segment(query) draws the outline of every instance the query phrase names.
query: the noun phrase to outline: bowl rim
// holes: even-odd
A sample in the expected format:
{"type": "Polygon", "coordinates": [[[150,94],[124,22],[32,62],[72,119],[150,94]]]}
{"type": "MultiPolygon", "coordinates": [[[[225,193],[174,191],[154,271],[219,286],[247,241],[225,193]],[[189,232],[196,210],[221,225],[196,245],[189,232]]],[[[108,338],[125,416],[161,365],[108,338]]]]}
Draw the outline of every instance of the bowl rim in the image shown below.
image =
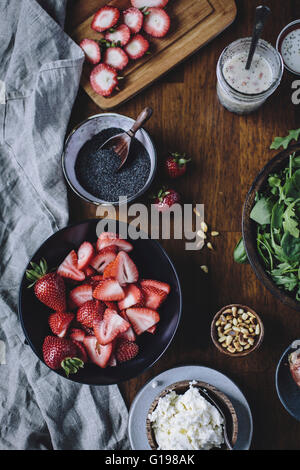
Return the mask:
{"type": "Polygon", "coordinates": [[[289,34],[289,28],[291,33],[294,30],[299,29],[300,27],[300,19],[296,19],[287,24],[280,32],[277,38],[276,42],[276,46],[275,46],[277,50],[281,56],[283,61],[283,64],[286,70],[294,75],[299,76],[300,72],[296,72],[296,71],[287,66],[283,58],[281,51],[282,42],[283,42],[285,35],[289,34]],[[297,27],[293,28],[298,24],[299,26],[297,29],[297,27]]]}
{"type": "Polygon", "coordinates": [[[152,450],[157,450],[157,445],[153,429],[149,418],[149,414],[153,412],[157,406],[160,398],[166,396],[169,392],[174,391],[176,392],[178,389],[182,389],[186,391],[190,388],[190,383],[197,388],[205,388],[209,390],[211,394],[217,397],[218,401],[222,401],[222,405],[219,407],[226,406],[227,410],[230,414],[232,419],[232,434],[231,438],[233,446],[236,444],[239,429],[237,413],[231,401],[227,395],[222,391],[213,385],[203,381],[199,380],[182,380],[173,383],[165,387],[155,398],[152,402],[147,413],[146,424],[146,431],[148,442],[152,450]]]}
{"type": "Polygon", "coordinates": [[[75,194],[86,202],[91,203],[97,206],[101,205],[105,206],[109,206],[113,205],[118,207],[126,203],[129,203],[134,201],[140,197],[148,190],[152,183],[154,179],[157,169],[157,151],[154,142],[152,138],[146,129],[143,128],[139,129],[144,131],[149,139],[153,149],[153,157],[154,164],[152,174],[150,169],[150,177],[148,181],[145,185],[139,192],[132,196],[126,199],[126,202],[111,202],[103,200],[96,198],[97,200],[87,197],[80,193],[74,186],[69,178],[66,170],[65,159],[66,149],[70,139],[76,132],[79,128],[89,121],[96,118],[109,117],[113,116],[125,118],[134,123],[135,121],[134,119],[122,114],[109,112],[110,113],[100,113],[92,115],[87,118],[76,125],[70,132],[67,136],[64,143],[63,150],[61,156],[61,164],[63,172],[64,177],[69,186],[75,194]]]}
{"type": "MultiPolygon", "coordinates": [[[[22,310],[22,292],[26,278],[26,271],[28,268],[30,262],[36,255],[47,244],[50,239],[55,237],[58,233],[83,224],[94,222],[94,223],[99,222],[100,218],[92,218],[69,224],[50,235],[35,251],[31,256],[23,272],[20,282],[18,293],[18,316],[25,338],[25,343],[29,345],[36,356],[48,369],[65,379],[75,383],[92,386],[105,386],[123,383],[139,376],[155,365],[168,349],[172,342],[177,332],[179,324],[181,320],[182,312],[182,290],[179,278],[174,264],[166,251],[158,241],[150,238],[166,258],[168,261],[171,267],[175,277],[178,290],[179,304],[178,316],[174,330],[167,343],[155,360],[136,375],[108,384],[90,383],[91,382],[73,380],[71,375],[68,377],[59,373],[58,371],[50,368],[39,355],[28,334],[24,324],[22,310]]],[[[117,224],[126,222],[116,220],[117,224]]]]}
{"type": "Polygon", "coordinates": [[[264,326],[260,316],[258,315],[256,311],[252,309],[252,308],[242,304],[230,304],[223,307],[215,314],[211,323],[211,338],[214,344],[219,351],[226,355],[234,358],[237,357],[241,358],[246,356],[258,349],[261,345],[263,341],[264,337],[264,326]],[[233,307],[242,308],[245,310],[249,311],[254,314],[257,318],[260,326],[260,334],[258,340],[254,346],[245,351],[236,353],[230,353],[219,344],[216,338],[216,327],[215,323],[225,309],[231,308],[233,307]]]}
{"type": "Polygon", "coordinates": [[[269,291],[284,304],[295,310],[300,311],[300,303],[285,291],[276,286],[272,279],[266,272],[252,239],[253,225],[255,222],[250,219],[250,213],[254,204],[254,195],[265,183],[270,173],[275,172],[277,166],[284,168],[285,161],[289,159],[290,154],[294,152],[300,151],[300,143],[298,143],[288,147],[280,152],[271,159],[267,163],[259,172],[256,176],[246,196],[243,208],[242,221],[242,234],[245,248],[249,262],[256,276],[269,291]]]}

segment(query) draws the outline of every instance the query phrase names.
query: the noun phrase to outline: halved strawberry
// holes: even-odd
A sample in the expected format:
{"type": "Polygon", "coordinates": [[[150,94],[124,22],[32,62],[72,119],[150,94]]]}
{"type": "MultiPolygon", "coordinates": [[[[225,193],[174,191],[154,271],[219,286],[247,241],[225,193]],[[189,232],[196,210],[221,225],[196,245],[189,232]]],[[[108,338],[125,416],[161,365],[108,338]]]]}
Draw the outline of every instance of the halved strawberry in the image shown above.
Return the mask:
{"type": "Polygon", "coordinates": [[[150,328],[154,325],[159,322],[160,318],[159,313],[151,309],[145,308],[138,308],[134,307],[126,310],[126,314],[136,334],[139,335],[150,328]]]}
{"type": "Polygon", "coordinates": [[[132,359],[138,355],[139,349],[138,345],[134,342],[124,340],[119,343],[116,349],[116,353],[115,354],[118,362],[120,363],[128,361],[132,359]]]}
{"type": "MultiPolygon", "coordinates": [[[[131,326],[125,332],[121,333],[118,337],[118,339],[120,338],[125,339],[129,341],[134,341],[136,340],[136,336],[131,326]]],[[[120,316],[130,324],[130,323],[125,310],[122,310],[119,314],[120,316]]]]}
{"type": "Polygon", "coordinates": [[[125,287],[124,290],[125,294],[125,298],[117,303],[120,310],[126,309],[132,306],[134,306],[138,304],[142,304],[144,299],[143,298],[143,294],[140,288],[133,284],[130,285],[125,287]]]}
{"type": "Polygon", "coordinates": [[[122,300],[125,296],[124,292],[118,281],[113,279],[102,281],[101,284],[97,286],[93,293],[93,296],[97,299],[105,301],[117,301],[122,300]]]}
{"type": "Polygon", "coordinates": [[[61,313],[55,312],[49,316],[48,321],[49,325],[51,329],[54,334],[61,338],[65,337],[66,334],[69,327],[75,316],[74,314],[70,313],[61,313]]]}
{"type": "Polygon", "coordinates": [[[114,26],[115,26],[119,19],[120,13],[118,9],[114,7],[108,6],[104,6],[98,10],[94,16],[91,26],[91,28],[99,32],[101,32],[105,31],[114,26]]]}
{"type": "Polygon", "coordinates": [[[139,274],[136,266],[127,253],[123,251],[120,251],[117,256],[113,263],[112,267],[110,269],[110,274],[113,278],[117,280],[121,286],[125,285],[128,283],[134,283],[138,280],[139,274]]]}
{"type": "Polygon", "coordinates": [[[124,48],[126,52],[130,59],[135,60],[136,60],[142,57],[148,50],[150,45],[149,44],[148,40],[141,35],[142,34],[138,34],[134,36],[124,48]]]}
{"type": "Polygon", "coordinates": [[[102,320],[104,311],[105,311],[105,307],[104,303],[98,300],[90,300],[86,302],[78,309],[76,317],[77,321],[85,326],[89,328],[93,328],[93,322],[95,318],[100,318],[98,319],[102,320]]]}
{"type": "Polygon", "coordinates": [[[129,8],[123,12],[124,22],[133,34],[134,34],[138,33],[141,29],[143,24],[144,16],[142,12],[137,8],[129,8]]]}
{"type": "Polygon", "coordinates": [[[133,247],[131,243],[115,234],[109,232],[105,232],[99,236],[97,243],[97,250],[100,251],[100,250],[110,246],[111,247],[113,246],[120,250],[127,252],[128,252],[132,251],[133,247]],[[105,233],[108,236],[104,236],[105,233]]]}
{"type": "Polygon", "coordinates": [[[82,329],[78,328],[72,328],[70,331],[70,332],[69,336],[71,340],[79,342],[83,342],[84,339],[86,335],[85,333],[82,329]]]}
{"type": "Polygon", "coordinates": [[[163,291],[167,294],[169,294],[171,289],[169,284],[165,283],[165,282],[149,279],[141,279],[140,281],[140,285],[143,287],[153,287],[155,288],[163,291]]]}
{"type": "Polygon", "coordinates": [[[104,57],[104,63],[109,65],[115,69],[118,70],[123,70],[127,65],[129,61],[129,59],[126,53],[119,47],[110,47],[106,49],[104,57]]]}
{"type": "Polygon", "coordinates": [[[99,320],[99,318],[96,318],[93,323],[93,327],[95,336],[100,344],[105,345],[112,342],[118,335],[126,331],[131,325],[125,320],[116,312],[110,309],[105,309],[103,320],[99,320]]]}
{"type": "Polygon", "coordinates": [[[86,58],[86,60],[90,63],[95,65],[99,63],[101,59],[101,53],[99,45],[97,42],[91,39],[83,39],[80,43],[79,45],[83,50],[85,54],[86,58]]]}
{"type": "Polygon", "coordinates": [[[114,264],[114,261],[110,263],[105,269],[103,273],[103,278],[104,280],[111,279],[112,277],[111,272],[113,268],[114,264]]]}
{"type": "Polygon", "coordinates": [[[94,255],[94,250],[93,246],[90,242],[84,241],[80,246],[77,253],[78,257],[78,268],[79,270],[83,270],[87,268],[94,255]]]}
{"type": "Polygon", "coordinates": [[[82,305],[87,301],[89,300],[93,300],[93,290],[91,285],[87,284],[82,284],[70,291],[69,296],[69,300],[70,308],[73,309],[82,305]]]}
{"type": "Polygon", "coordinates": [[[143,285],[142,290],[144,297],[144,306],[151,309],[156,310],[159,308],[166,298],[167,296],[166,292],[163,291],[154,287],[148,286],[144,286],[143,285]]]}
{"type": "Polygon", "coordinates": [[[82,281],[86,278],[84,272],[80,271],[78,268],[78,260],[76,252],[72,250],[60,265],[57,270],[57,272],[60,276],[78,281],[82,281]]]}
{"type": "Polygon", "coordinates": [[[168,14],[163,9],[155,7],[147,8],[147,15],[145,16],[143,28],[148,34],[152,36],[157,38],[164,37],[167,33],[170,27],[170,18],[168,14]]]}
{"type": "Polygon", "coordinates": [[[86,350],[82,342],[72,339],[73,342],[77,347],[79,360],[80,358],[84,363],[88,362],[88,358],[86,350]]]}
{"type": "Polygon", "coordinates": [[[167,4],[169,0],[131,0],[131,5],[132,3],[133,7],[140,8],[144,8],[155,7],[164,8],[167,4]]]}
{"type": "Polygon", "coordinates": [[[102,96],[106,97],[110,95],[118,84],[118,79],[116,70],[110,66],[106,64],[100,64],[94,67],[90,75],[90,82],[93,89],[96,93],[102,96]]]}
{"type": "Polygon", "coordinates": [[[104,368],[107,366],[112,353],[113,348],[112,343],[105,345],[100,345],[97,340],[96,336],[87,336],[83,343],[87,351],[89,357],[91,361],[102,368],[104,368]]]}
{"type": "Polygon", "coordinates": [[[152,334],[153,334],[155,333],[157,328],[157,324],[153,325],[151,328],[147,329],[147,333],[148,332],[152,334]]]}
{"type": "Polygon", "coordinates": [[[114,28],[108,31],[105,35],[105,39],[115,44],[121,45],[122,46],[126,45],[129,41],[131,36],[130,29],[127,24],[122,24],[115,28],[114,28]]]}
{"type": "Polygon", "coordinates": [[[99,251],[90,262],[91,266],[97,271],[103,273],[107,265],[113,261],[114,261],[117,255],[117,248],[114,246],[109,246],[106,248],[104,248],[99,251]]]}
{"type": "Polygon", "coordinates": [[[96,270],[90,266],[88,266],[83,270],[86,276],[86,278],[88,278],[92,276],[96,275],[96,270]]]}

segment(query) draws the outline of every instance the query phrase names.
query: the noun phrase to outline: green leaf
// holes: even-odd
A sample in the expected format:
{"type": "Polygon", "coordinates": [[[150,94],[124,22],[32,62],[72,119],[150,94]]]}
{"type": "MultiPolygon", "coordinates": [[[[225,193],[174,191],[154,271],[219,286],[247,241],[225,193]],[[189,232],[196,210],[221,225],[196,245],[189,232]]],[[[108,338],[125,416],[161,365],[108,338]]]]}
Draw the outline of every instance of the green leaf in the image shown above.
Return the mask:
{"type": "Polygon", "coordinates": [[[265,199],[267,198],[263,197],[257,201],[252,210],[250,214],[250,218],[259,224],[262,225],[270,224],[273,204],[270,200],[271,199],[265,199]]]}
{"type": "Polygon", "coordinates": [[[275,137],[270,147],[270,149],[278,149],[282,146],[286,150],[288,146],[292,140],[298,141],[300,134],[300,128],[295,130],[290,130],[288,135],[285,137],[275,137]]]}
{"type": "Polygon", "coordinates": [[[298,220],[295,219],[296,216],[295,211],[295,206],[300,200],[300,199],[297,199],[297,200],[290,204],[289,205],[285,211],[283,215],[283,227],[285,232],[289,232],[293,237],[298,238],[300,233],[298,226],[298,220]]]}
{"type": "Polygon", "coordinates": [[[244,244],[243,239],[242,237],[241,237],[236,246],[234,250],[234,261],[240,264],[247,263],[248,261],[248,259],[244,244]]]}
{"type": "Polygon", "coordinates": [[[286,232],[283,236],[281,244],[284,253],[287,259],[292,262],[295,262],[300,260],[300,238],[296,238],[292,236],[289,232],[286,232]]]}

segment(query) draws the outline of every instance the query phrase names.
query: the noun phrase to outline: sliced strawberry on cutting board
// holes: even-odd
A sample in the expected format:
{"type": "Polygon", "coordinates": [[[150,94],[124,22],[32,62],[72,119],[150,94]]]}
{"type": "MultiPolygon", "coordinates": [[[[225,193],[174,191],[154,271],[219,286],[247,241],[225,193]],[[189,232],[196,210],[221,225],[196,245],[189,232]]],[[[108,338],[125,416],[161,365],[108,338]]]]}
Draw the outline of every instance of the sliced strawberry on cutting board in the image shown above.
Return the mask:
{"type": "Polygon", "coordinates": [[[96,288],[93,293],[93,296],[97,299],[104,301],[117,301],[122,300],[125,296],[124,292],[118,281],[114,279],[110,279],[102,282],[96,288]]]}
{"type": "Polygon", "coordinates": [[[87,284],[82,284],[70,291],[69,296],[69,304],[71,309],[73,309],[82,305],[86,302],[90,300],[93,300],[93,290],[91,285],[87,284]]]}
{"type": "Polygon", "coordinates": [[[101,59],[101,53],[99,45],[97,42],[91,39],[84,39],[80,42],[79,46],[83,49],[87,61],[92,64],[95,65],[99,63],[101,59]]]}
{"type": "Polygon", "coordinates": [[[169,284],[165,283],[165,282],[149,279],[141,279],[140,281],[140,285],[143,287],[153,287],[155,288],[163,291],[167,294],[169,294],[171,289],[169,284]]]}
{"type": "Polygon", "coordinates": [[[83,341],[86,335],[84,331],[82,329],[78,328],[72,328],[70,331],[69,338],[74,341],[80,342],[84,342],[83,341]]]}
{"type": "MultiPolygon", "coordinates": [[[[134,341],[136,340],[136,336],[131,326],[124,332],[122,333],[118,336],[118,340],[120,338],[130,341],[134,341]]],[[[123,311],[120,311],[119,315],[124,319],[130,324],[130,323],[125,310],[121,310],[123,311]]]]}
{"type": "MultiPolygon", "coordinates": [[[[137,8],[128,8],[127,10],[123,11],[123,14],[124,22],[132,33],[134,34],[138,33],[141,29],[143,24],[144,18],[144,16],[142,12],[137,8]]],[[[129,41],[128,39],[127,44],[129,41]]]]}
{"type": "Polygon", "coordinates": [[[77,347],[79,360],[80,359],[84,362],[82,363],[87,363],[88,361],[88,357],[87,352],[82,342],[75,340],[72,339],[73,342],[77,347]]]}
{"type": "Polygon", "coordinates": [[[60,265],[57,270],[57,273],[61,276],[65,278],[67,278],[78,281],[82,281],[86,278],[84,272],[78,269],[78,258],[76,253],[75,250],[72,250],[60,265]]]}
{"type": "Polygon", "coordinates": [[[138,345],[134,342],[124,340],[119,342],[115,352],[116,358],[119,363],[125,362],[130,360],[137,356],[139,349],[138,345]]]}
{"type": "Polygon", "coordinates": [[[168,14],[163,9],[155,7],[147,8],[147,14],[144,20],[143,28],[145,32],[154,37],[160,38],[165,36],[169,30],[170,26],[170,18],[168,14]]]}
{"type": "Polygon", "coordinates": [[[131,0],[131,4],[136,8],[143,8],[154,7],[163,8],[167,5],[169,0],[131,0]]]}
{"type": "Polygon", "coordinates": [[[75,316],[74,314],[70,313],[55,312],[49,316],[48,321],[50,328],[54,334],[61,338],[65,337],[69,327],[75,316]]]}
{"type": "Polygon", "coordinates": [[[113,246],[109,246],[106,248],[104,248],[99,251],[90,262],[92,267],[97,271],[103,273],[106,267],[113,261],[114,261],[117,255],[117,247],[113,246]]]}
{"type": "Polygon", "coordinates": [[[90,75],[90,82],[93,89],[96,93],[100,95],[105,97],[110,96],[118,84],[118,78],[116,70],[110,66],[102,63],[94,67],[90,75]]]}
{"type": "Polygon", "coordinates": [[[95,319],[93,325],[94,333],[97,339],[100,344],[105,345],[112,342],[118,335],[126,331],[131,325],[124,319],[115,311],[107,308],[104,314],[103,320],[95,319]]]}
{"type": "Polygon", "coordinates": [[[166,298],[167,296],[166,292],[163,291],[154,287],[148,286],[144,286],[143,285],[142,290],[144,297],[144,306],[151,309],[156,310],[159,308],[166,298]]]}
{"type": "Polygon", "coordinates": [[[143,294],[141,290],[137,285],[131,284],[131,285],[124,287],[125,297],[123,300],[118,302],[118,306],[120,310],[126,309],[132,306],[138,305],[143,303],[144,298],[143,294]]]}
{"type": "Polygon", "coordinates": [[[104,6],[98,10],[94,16],[91,26],[92,29],[99,32],[103,32],[115,26],[118,21],[120,16],[120,12],[117,8],[109,6],[104,6]]]}
{"type": "Polygon", "coordinates": [[[80,246],[78,250],[77,257],[78,255],[78,268],[79,270],[83,270],[87,268],[94,255],[94,249],[93,245],[89,242],[85,241],[80,246]]]}
{"type": "Polygon", "coordinates": [[[122,24],[115,28],[114,28],[108,31],[105,35],[105,39],[111,42],[112,43],[123,46],[127,44],[129,42],[131,34],[130,29],[127,24],[122,24]]]}
{"type": "Polygon", "coordinates": [[[117,70],[122,70],[128,65],[129,59],[127,55],[121,47],[110,47],[106,49],[103,60],[105,64],[107,64],[117,70]]]}
{"type": "Polygon", "coordinates": [[[126,314],[136,334],[139,335],[150,328],[154,325],[159,322],[160,318],[159,313],[151,309],[145,308],[138,308],[134,307],[126,310],[126,314]]]}
{"type": "Polygon", "coordinates": [[[136,60],[140,58],[143,57],[148,50],[150,45],[149,44],[148,40],[141,35],[142,34],[138,34],[134,36],[124,48],[125,51],[131,60],[136,60]]]}
{"type": "Polygon", "coordinates": [[[110,268],[110,276],[117,280],[122,287],[128,283],[133,283],[137,282],[139,275],[137,267],[127,253],[123,251],[120,251],[117,256],[113,263],[113,264],[110,268]]]}
{"type": "Polygon", "coordinates": [[[78,322],[85,326],[89,328],[93,328],[93,322],[95,318],[99,318],[100,320],[103,318],[103,314],[105,310],[105,306],[103,302],[93,299],[95,300],[90,300],[86,302],[78,309],[76,317],[77,321],[78,322]]]}
{"type": "Polygon", "coordinates": [[[107,366],[112,353],[113,349],[112,343],[105,345],[100,345],[97,340],[96,336],[87,336],[83,343],[87,351],[90,360],[101,368],[105,368],[107,366]]]}

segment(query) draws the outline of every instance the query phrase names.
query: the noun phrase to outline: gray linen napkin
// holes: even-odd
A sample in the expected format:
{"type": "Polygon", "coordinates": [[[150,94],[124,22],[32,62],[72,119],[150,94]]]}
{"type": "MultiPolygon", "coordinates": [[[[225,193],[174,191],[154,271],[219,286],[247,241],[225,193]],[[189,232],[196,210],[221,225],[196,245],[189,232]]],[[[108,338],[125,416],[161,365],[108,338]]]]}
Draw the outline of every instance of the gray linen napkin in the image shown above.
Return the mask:
{"type": "Polygon", "coordinates": [[[62,31],[66,0],[1,0],[0,5],[0,245],[0,340],[6,343],[6,365],[0,365],[0,449],[127,449],[127,411],[117,386],[103,387],[81,386],[61,378],[39,361],[28,346],[24,344],[24,337],[17,315],[18,288],[23,271],[29,259],[42,242],[55,231],[67,224],[68,216],[66,191],[60,164],[60,160],[67,124],[78,88],[83,60],[83,51],[62,31]]]}

